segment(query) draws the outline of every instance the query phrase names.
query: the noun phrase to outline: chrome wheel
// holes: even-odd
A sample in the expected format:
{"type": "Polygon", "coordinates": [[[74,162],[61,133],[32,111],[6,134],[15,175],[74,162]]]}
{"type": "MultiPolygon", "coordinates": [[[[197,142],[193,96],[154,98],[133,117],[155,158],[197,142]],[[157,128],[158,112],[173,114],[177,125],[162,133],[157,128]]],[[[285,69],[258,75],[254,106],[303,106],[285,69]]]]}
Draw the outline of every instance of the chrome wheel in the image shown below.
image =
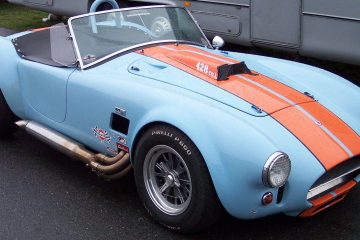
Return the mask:
{"type": "Polygon", "coordinates": [[[186,163],[179,153],[169,146],[161,145],[157,145],[148,152],[145,159],[143,169],[143,175],[146,189],[153,203],[163,212],[170,215],[179,215],[187,209],[190,203],[192,195],[192,185],[190,173],[186,163]]]}

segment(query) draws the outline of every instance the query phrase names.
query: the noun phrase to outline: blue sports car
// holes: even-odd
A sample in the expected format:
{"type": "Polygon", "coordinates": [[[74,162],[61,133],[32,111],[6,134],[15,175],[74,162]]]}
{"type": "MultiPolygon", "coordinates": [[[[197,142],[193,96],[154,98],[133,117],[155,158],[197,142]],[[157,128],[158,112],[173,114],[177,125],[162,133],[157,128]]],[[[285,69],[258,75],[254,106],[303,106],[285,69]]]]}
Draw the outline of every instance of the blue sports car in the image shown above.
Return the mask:
{"type": "Polygon", "coordinates": [[[152,6],[91,13],[70,18],[67,25],[59,24],[52,27],[23,32],[0,39],[0,136],[5,137],[20,128],[67,154],[82,161],[98,175],[108,179],[120,178],[133,169],[138,193],[147,210],[157,222],[175,231],[186,232],[198,230],[216,222],[224,209],[236,218],[251,219],[279,213],[304,217],[312,216],[343,199],[360,180],[360,107],[360,89],[343,78],[317,68],[279,59],[222,51],[223,40],[216,36],[211,45],[190,14],[183,8],[168,6],[152,6]]]}

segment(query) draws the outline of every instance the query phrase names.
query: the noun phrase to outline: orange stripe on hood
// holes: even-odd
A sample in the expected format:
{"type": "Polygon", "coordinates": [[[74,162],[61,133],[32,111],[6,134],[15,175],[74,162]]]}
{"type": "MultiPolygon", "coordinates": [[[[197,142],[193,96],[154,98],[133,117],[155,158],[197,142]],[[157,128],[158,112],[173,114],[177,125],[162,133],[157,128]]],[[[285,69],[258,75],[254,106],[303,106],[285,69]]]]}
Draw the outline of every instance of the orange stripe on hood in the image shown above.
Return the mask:
{"type": "Polygon", "coordinates": [[[217,81],[217,75],[218,67],[225,64],[234,64],[240,62],[233,59],[207,52],[195,47],[184,45],[165,45],[167,46],[154,47],[145,49],[139,53],[166,63],[184,71],[233,94],[246,101],[260,108],[269,114],[292,133],[296,137],[317,157],[324,167],[328,170],[355,155],[360,154],[360,138],[354,131],[335,115],[318,103],[298,91],[270,78],[260,74],[255,75],[245,74],[230,76],[228,80],[222,81],[217,81]]]}
{"type": "MultiPolygon", "coordinates": [[[[202,55],[186,52],[183,51],[184,46],[181,46],[182,52],[178,52],[175,46],[173,50],[170,46],[168,47],[158,47],[148,48],[140,52],[143,54],[171,65],[193,75],[210,83],[235,95],[250,103],[255,105],[268,113],[272,113],[284,108],[291,106],[291,104],[287,102],[279,96],[275,96],[264,89],[251,83],[245,81],[235,76],[230,76],[229,80],[225,81],[217,81],[214,77],[199,70],[197,70],[197,64],[201,63],[205,64],[209,67],[209,71],[213,72],[217,71],[217,67],[223,65],[224,62],[202,55]]],[[[307,102],[312,100],[305,96],[303,96],[296,102],[307,102]]],[[[200,51],[197,48],[186,46],[188,51],[200,51]]],[[[236,61],[229,59],[235,63],[236,61]]],[[[204,53],[209,54],[206,52],[202,52],[204,53]]]]}
{"type": "Polygon", "coordinates": [[[323,108],[320,104],[316,102],[305,103],[298,106],[285,109],[272,114],[272,117],[278,121],[294,135],[317,157],[324,167],[328,170],[355,155],[360,154],[360,139],[356,134],[339,119],[331,119],[332,113],[326,110],[325,115],[317,114],[313,116],[315,120],[306,115],[313,111],[317,111],[323,108]],[[350,134],[347,137],[339,136],[339,130],[350,134]],[[343,144],[340,144],[330,135],[332,134],[343,144]],[[306,111],[310,109],[312,111],[306,111]]]}

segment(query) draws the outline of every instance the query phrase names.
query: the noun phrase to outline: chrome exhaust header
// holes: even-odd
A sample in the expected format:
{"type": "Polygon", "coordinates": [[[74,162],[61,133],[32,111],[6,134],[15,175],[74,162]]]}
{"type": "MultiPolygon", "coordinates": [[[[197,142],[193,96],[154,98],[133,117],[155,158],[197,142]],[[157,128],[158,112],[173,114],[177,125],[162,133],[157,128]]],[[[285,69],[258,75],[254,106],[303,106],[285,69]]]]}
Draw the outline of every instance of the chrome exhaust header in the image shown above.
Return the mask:
{"type": "Polygon", "coordinates": [[[82,145],[75,141],[53,130],[33,121],[22,120],[15,123],[19,128],[23,129],[28,133],[33,136],[46,143],[70,157],[81,160],[83,162],[99,175],[106,178],[113,179],[121,177],[125,175],[131,170],[130,158],[129,154],[122,151],[115,157],[108,157],[102,154],[95,154],[88,150],[82,145]]]}

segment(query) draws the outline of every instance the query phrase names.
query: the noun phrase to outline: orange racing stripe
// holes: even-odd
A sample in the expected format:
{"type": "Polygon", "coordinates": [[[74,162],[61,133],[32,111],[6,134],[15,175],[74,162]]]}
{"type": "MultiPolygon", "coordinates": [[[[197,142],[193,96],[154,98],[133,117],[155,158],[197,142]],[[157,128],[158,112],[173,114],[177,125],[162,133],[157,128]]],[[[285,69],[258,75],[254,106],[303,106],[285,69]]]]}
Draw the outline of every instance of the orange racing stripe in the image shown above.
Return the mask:
{"type": "MultiPolygon", "coordinates": [[[[188,45],[181,45],[177,46],[166,46],[166,48],[171,49],[175,51],[174,53],[169,53],[167,56],[170,58],[177,60],[180,64],[184,64],[188,66],[194,66],[194,62],[190,63],[189,64],[188,59],[192,54],[198,62],[200,58],[206,64],[215,62],[217,66],[225,64],[230,64],[239,63],[239,61],[226,57],[220,55],[216,55],[202,50],[197,48],[186,46],[188,45]],[[175,58],[172,57],[175,55],[175,58]]],[[[290,88],[286,85],[282,83],[260,74],[254,76],[250,75],[246,75],[247,79],[253,80],[265,87],[274,91],[278,93],[282,96],[289,100],[293,103],[302,103],[312,101],[309,97],[301,93],[294,89],[290,88]]]]}
{"type": "Polygon", "coordinates": [[[50,29],[50,27],[43,27],[45,28],[40,28],[32,29],[31,32],[38,32],[50,29]]]}
{"type": "Polygon", "coordinates": [[[65,25],[61,25],[59,26],[55,26],[47,27],[32,29],[29,31],[34,32],[38,32],[51,29],[60,28],[66,28],[66,27],[65,25]]]}
{"type": "MultiPolygon", "coordinates": [[[[158,47],[154,47],[145,49],[144,52],[141,51],[142,54],[146,55],[176,67],[199,78],[204,80],[233,94],[257,106],[261,106],[262,109],[269,113],[271,113],[283,108],[291,106],[287,102],[282,99],[278,97],[274,97],[265,90],[259,87],[249,83],[243,81],[235,76],[231,76],[231,81],[218,81],[213,78],[186,65],[181,64],[177,61],[173,59],[168,57],[173,52],[164,48],[158,47]]],[[[202,59],[205,63],[209,59],[203,58],[202,59]]],[[[220,62],[216,62],[218,66],[220,62]]],[[[212,63],[214,64],[214,60],[212,63]]]]}
{"type": "MultiPolygon", "coordinates": [[[[324,167],[328,170],[332,168],[342,162],[350,158],[349,154],[344,150],[342,146],[337,143],[333,138],[311,119],[307,116],[300,110],[296,107],[290,107],[292,108],[287,108],[272,114],[272,117],[282,124],[286,128],[292,132],[300,141],[304,143],[309,150],[320,160],[324,167]]],[[[299,105],[303,108],[315,108],[318,103],[315,102],[311,103],[307,103],[299,105]]],[[[323,117],[317,120],[320,122],[325,120],[323,117]]]]}
{"type": "Polygon", "coordinates": [[[316,104],[304,104],[300,106],[315,118],[320,121],[322,125],[323,125],[339,139],[355,156],[360,154],[360,137],[345,123],[337,116],[333,113],[317,102],[316,104]]]}
{"type": "Polygon", "coordinates": [[[216,81],[217,68],[221,65],[239,63],[236,60],[207,52],[197,48],[185,45],[168,45],[166,46],[154,47],[138,52],[171,65],[208,82],[237,96],[250,103],[255,105],[268,113],[299,139],[319,160],[327,170],[328,170],[355,155],[360,154],[360,138],[355,132],[336,116],[318,103],[298,91],[270,78],[260,74],[256,75],[243,74],[229,77],[227,81],[216,81]]]}

